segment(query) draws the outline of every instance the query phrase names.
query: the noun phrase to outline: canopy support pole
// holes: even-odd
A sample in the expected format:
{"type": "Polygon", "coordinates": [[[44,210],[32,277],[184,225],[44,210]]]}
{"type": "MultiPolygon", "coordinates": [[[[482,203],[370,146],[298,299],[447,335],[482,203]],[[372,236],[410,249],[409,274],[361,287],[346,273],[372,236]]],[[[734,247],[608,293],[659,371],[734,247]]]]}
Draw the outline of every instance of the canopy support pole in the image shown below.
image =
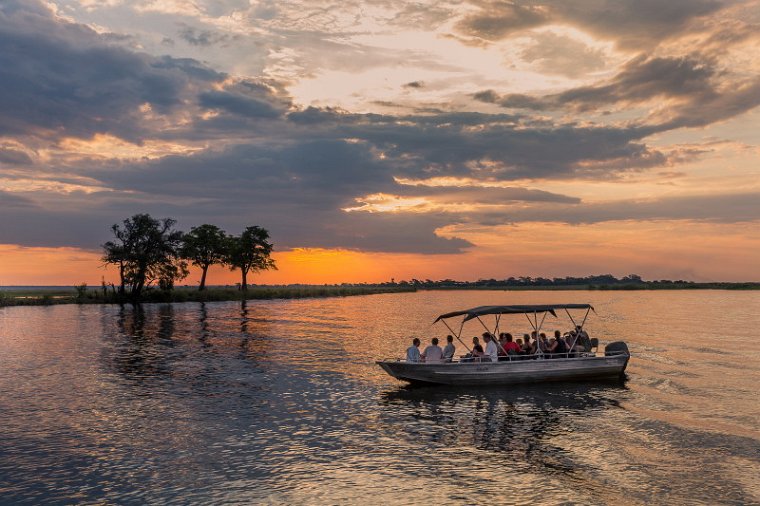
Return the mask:
{"type": "Polygon", "coordinates": [[[460,333],[458,334],[454,331],[451,328],[445,320],[441,320],[444,324],[457,339],[471,354],[472,351],[467,346],[460,338],[460,334],[461,334],[464,323],[463,321],[462,324],[460,328],[460,333]]]}
{"type": "MultiPolygon", "coordinates": [[[[577,325],[571,314],[569,312],[567,308],[565,308],[565,311],[568,316],[573,324],[574,327],[578,326],[577,325]]],[[[585,317],[584,320],[585,322],[585,317]]]]}
{"type": "MultiPolygon", "coordinates": [[[[481,324],[485,329],[487,333],[491,334],[492,338],[496,343],[498,347],[502,349],[506,356],[506,350],[504,349],[499,341],[495,339],[495,336],[480,318],[478,315],[476,318],[481,324]]],[[[496,327],[498,330],[498,319],[497,322],[497,327],[496,327]]]]}
{"type": "Polygon", "coordinates": [[[530,318],[528,314],[529,313],[525,313],[526,318],[529,322],[529,323],[533,329],[534,330],[536,330],[536,326],[535,328],[533,321],[530,318]]]}
{"type": "Polygon", "coordinates": [[[541,323],[540,323],[538,331],[542,328],[547,314],[548,313],[544,312],[542,318],[541,323]]]}
{"type": "MultiPolygon", "coordinates": [[[[496,317],[496,326],[493,335],[495,340],[496,336],[499,334],[500,326],[499,328],[500,322],[501,314],[497,314],[496,317]]],[[[505,358],[508,354],[506,350],[502,345],[500,340],[496,340],[496,344],[501,350],[504,354],[505,358]]]]}
{"type": "Polygon", "coordinates": [[[582,329],[589,314],[590,311],[590,307],[586,312],[580,326],[582,331],[582,329]]]}

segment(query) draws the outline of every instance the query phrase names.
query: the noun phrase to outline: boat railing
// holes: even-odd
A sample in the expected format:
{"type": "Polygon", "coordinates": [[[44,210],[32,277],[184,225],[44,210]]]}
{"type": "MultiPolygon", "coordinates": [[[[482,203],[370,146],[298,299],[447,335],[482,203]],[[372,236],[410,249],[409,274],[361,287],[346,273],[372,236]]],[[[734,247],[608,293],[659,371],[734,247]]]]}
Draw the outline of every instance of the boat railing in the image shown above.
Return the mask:
{"type": "MultiPolygon", "coordinates": [[[[603,357],[610,357],[620,355],[624,355],[625,351],[612,351],[608,353],[588,352],[545,353],[525,355],[525,354],[498,356],[498,362],[517,362],[529,360],[568,359],[603,357]]],[[[477,357],[459,357],[448,361],[427,362],[423,361],[410,363],[431,364],[461,364],[474,363],[478,364],[495,363],[488,359],[477,357]]],[[[408,362],[406,359],[396,358],[382,360],[388,362],[400,362],[404,363],[408,362]]]]}

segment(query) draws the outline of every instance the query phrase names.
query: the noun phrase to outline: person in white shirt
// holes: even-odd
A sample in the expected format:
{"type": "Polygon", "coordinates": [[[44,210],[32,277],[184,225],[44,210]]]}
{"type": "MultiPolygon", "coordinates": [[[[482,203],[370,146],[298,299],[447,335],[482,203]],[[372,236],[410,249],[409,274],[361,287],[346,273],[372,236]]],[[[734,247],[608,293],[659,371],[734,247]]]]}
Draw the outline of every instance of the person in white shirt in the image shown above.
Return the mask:
{"type": "Polygon", "coordinates": [[[437,337],[433,337],[431,343],[423,352],[422,357],[426,363],[437,363],[442,362],[443,356],[443,351],[438,345],[439,341],[437,337]]]}
{"type": "Polygon", "coordinates": [[[419,349],[420,344],[420,340],[418,338],[414,338],[411,346],[407,350],[407,359],[406,357],[407,362],[411,362],[415,363],[421,361],[421,357],[419,349]]]}
{"type": "Polygon", "coordinates": [[[486,343],[485,356],[490,358],[492,362],[498,362],[498,348],[496,343],[493,337],[490,333],[484,333],[483,336],[484,340],[486,343]]]}
{"type": "Polygon", "coordinates": [[[453,336],[448,334],[447,339],[447,343],[443,350],[443,358],[445,362],[451,362],[454,356],[456,348],[453,344],[453,336]]]}

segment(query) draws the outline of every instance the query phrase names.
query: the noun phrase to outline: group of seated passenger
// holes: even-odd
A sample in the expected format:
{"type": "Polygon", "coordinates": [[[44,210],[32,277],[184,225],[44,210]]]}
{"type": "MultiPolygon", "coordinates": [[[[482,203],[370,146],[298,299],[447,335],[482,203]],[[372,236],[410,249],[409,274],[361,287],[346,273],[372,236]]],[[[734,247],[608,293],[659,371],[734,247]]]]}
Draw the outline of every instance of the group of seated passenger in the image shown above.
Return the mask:
{"type": "Polygon", "coordinates": [[[423,362],[432,363],[451,362],[454,356],[455,348],[452,335],[447,335],[447,345],[442,349],[438,345],[439,341],[437,337],[432,338],[430,345],[426,347],[424,351],[420,354],[419,347],[421,343],[418,338],[414,338],[412,345],[407,350],[407,362],[423,362]]]}
{"type": "MultiPolygon", "coordinates": [[[[489,332],[483,332],[482,338],[486,345],[484,350],[477,335],[472,338],[472,350],[461,356],[461,361],[476,361],[481,362],[510,360],[514,357],[526,358],[531,355],[537,355],[539,348],[541,353],[553,358],[574,357],[583,352],[591,351],[591,344],[588,334],[578,325],[575,329],[562,335],[559,330],[554,331],[554,336],[549,340],[544,332],[537,335],[535,331],[530,334],[524,334],[522,338],[514,339],[511,333],[500,333],[498,342],[494,335],[489,332]]],[[[407,350],[407,362],[420,362],[433,363],[452,362],[456,349],[453,343],[453,335],[447,335],[447,344],[443,349],[438,345],[439,341],[437,337],[432,338],[431,343],[423,352],[418,351],[421,343],[418,338],[414,338],[412,344],[407,350]]]]}
{"type": "Polygon", "coordinates": [[[578,353],[591,351],[591,342],[587,332],[577,325],[575,329],[562,335],[558,329],[554,333],[554,337],[548,339],[544,333],[540,333],[540,345],[543,352],[550,355],[569,354],[566,356],[577,356],[578,353]]]}

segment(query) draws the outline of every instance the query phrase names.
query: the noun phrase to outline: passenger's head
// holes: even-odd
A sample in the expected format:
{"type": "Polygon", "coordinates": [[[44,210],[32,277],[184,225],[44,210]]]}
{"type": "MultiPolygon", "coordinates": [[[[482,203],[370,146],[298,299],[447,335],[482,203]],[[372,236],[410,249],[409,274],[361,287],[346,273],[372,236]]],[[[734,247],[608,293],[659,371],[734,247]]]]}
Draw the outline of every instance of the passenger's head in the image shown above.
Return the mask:
{"type": "Polygon", "coordinates": [[[541,334],[540,332],[540,335],[541,339],[545,339],[547,338],[546,334],[542,332],[541,334]]]}
{"type": "Polygon", "coordinates": [[[478,344],[479,343],[479,339],[478,336],[473,336],[472,341],[474,344],[478,344]]]}
{"type": "Polygon", "coordinates": [[[559,338],[561,337],[561,334],[559,330],[555,330],[554,335],[554,337],[558,339],[559,338]]]}
{"type": "Polygon", "coordinates": [[[446,339],[448,343],[453,343],[453,336],[448,334],[446,339]]]}
{"type": "Polygon", "coordinates": [[[511,333],[506,333],[505,336],[507,342],[511,342],[513,341],[513,337],[511,333]]]}
{"type": "Polygon", "coordinates": [[[419,346],[420,344],[420,339],[416,338],[414,338],[413,341],[413,345],[415,346],[419,346]]]}
{"type": "Polygon", "coordinates": [[[516,344],[521,345],[523,344],[523,342],[521,338],[517,338],[516,340],[516,344]]]}
{"type": "Polygon", "coordinates": [[[530,339],[530,335],[526,333],[523,337],[526,342],[528,342],[530,339]]]}
{"type": "Polygon", "coordinates": [[[490,333],[484,333],[483,336],[484,341],[486,342],[490,342],[492,339],[492,337],[490,333]]]}
{"type": "Polygon", "coordinates": [[[439,341],[437,337],[433,337],[431,342],[432,342],[433,345],[438,345],[439,341]]]}

